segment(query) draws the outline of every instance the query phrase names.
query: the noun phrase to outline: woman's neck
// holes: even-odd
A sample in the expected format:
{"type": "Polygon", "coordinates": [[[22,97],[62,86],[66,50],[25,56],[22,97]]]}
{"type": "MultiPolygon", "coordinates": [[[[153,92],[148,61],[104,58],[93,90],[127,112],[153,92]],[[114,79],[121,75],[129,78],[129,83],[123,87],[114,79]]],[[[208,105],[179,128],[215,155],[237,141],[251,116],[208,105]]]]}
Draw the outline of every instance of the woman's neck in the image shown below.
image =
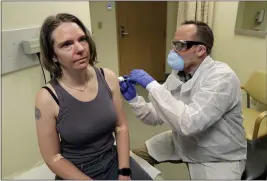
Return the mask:
{"type": "Polygon", "coordinates": [[[91,78],[92,74],[90,72],[90,67],[88,66],[87,68],[83,70],[67,71],[63,69],[62,72],[61,81],[62,79],[63,83],[68,85],[74,87],[84,86],[91,78]]]}

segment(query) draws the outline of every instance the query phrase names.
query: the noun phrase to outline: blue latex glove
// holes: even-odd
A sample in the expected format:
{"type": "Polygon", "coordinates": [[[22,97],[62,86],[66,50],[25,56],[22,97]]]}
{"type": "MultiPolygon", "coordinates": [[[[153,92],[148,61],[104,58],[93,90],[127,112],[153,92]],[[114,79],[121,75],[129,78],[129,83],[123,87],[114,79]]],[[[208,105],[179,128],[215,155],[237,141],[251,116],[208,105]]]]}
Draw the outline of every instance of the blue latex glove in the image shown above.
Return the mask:
{"type": "Polygon", "coordinates": [[[148,73],[143,70],[139,69],[134,69],[136,70],[132,70],[130,73],[130,77],[129,75],[131,81],[135,82],[140,85],[144,88],[146,88],[148,84],[152,82],[153,80],[154,82],[154,78],[151,77],[148,73]]]}
{"type": "Polygon", "coordinates": [[[126,100],[129,101],[130,101],[136,97],[137,95],[135,86],[132,84],[135,83],[131,81],[128,76],[123,76],[124,79],[128,79],[124,81],[122,81],[118,84],[120,84],[120,89],[121,93],[126,100]]]}

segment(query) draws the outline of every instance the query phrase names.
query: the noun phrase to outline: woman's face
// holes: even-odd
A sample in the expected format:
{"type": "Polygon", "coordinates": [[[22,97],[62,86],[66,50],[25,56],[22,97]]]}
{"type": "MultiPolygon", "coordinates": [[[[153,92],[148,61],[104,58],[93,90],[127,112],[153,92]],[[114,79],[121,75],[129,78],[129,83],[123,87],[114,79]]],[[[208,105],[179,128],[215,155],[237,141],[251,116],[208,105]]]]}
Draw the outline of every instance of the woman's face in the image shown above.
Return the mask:
{"type": "Polygon", "coordinates": [[[62,23],[53,31],[52,36],[53,41],[54,39],[54,44],[53,46],[56,56],[54,60],[59,62],[61,66],[61,68],[67,70],[67,71],[78,70],[86,69],[89,63],[90,53],[89,49],[89,45],[87,41],[86,36],[82,29],[75,23],[69,22],[65,23],[62,23]]]}

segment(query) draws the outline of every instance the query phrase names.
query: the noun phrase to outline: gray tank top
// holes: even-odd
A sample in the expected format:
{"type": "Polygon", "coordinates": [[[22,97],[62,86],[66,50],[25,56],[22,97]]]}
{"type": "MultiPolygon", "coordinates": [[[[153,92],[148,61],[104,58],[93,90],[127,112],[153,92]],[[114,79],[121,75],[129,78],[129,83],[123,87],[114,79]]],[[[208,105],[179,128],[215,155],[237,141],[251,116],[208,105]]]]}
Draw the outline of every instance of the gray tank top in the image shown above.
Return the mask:
{"type": "Polygon", "coordinates": [[[57,118],[57,124],[56,129],[61,138],[60,143],[61,153],[63,157],[75,164],[82,164],[100,155],[111,148],[114,144],[114,140],[113,133],[115,129],[117,116],[116,117],[115,108],[112,99],[112,95],[103,75],[97,67],[93,67],[97,75],[98,91],[96,98],[88,102],[82,102],[78,100],[71,95],[59,84],[57,80],[53,80],[50,82],[55,90],[58,97],[59,108],[59,114],[57,118]]]}

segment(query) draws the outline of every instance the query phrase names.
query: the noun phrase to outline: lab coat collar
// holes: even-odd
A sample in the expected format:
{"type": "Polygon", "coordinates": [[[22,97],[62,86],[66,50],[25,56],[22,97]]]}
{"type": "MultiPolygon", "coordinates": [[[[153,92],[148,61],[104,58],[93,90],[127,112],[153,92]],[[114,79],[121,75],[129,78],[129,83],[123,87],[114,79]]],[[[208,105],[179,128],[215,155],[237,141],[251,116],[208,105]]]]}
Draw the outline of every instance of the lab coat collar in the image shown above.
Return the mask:
{"type": "Polygon", "coordinates": [[[200,65],[195,72],[192,78],[183,84],[181,88],[181,93],[191,90],[191,89],[198,78],[200,74],[202,71],[207,69],[212,65],[213,61],[213,59],[209,56],[207,56],[200,65]]]}

